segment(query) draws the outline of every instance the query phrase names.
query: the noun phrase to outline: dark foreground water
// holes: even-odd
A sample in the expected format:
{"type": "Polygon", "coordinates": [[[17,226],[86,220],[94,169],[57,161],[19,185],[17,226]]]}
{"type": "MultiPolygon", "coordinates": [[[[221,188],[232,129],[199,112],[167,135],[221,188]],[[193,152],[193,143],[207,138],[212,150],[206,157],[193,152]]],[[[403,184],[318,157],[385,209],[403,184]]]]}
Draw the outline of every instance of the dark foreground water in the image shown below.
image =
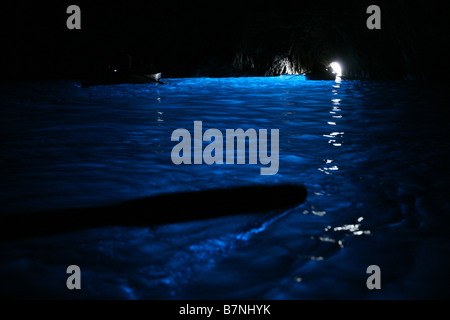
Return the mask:
{"type": "MultiPolygon", "coordinates": [[[[303,184],[308,190],[308,200],[298,207],[282,213],[275,219],[254,223],[256,216],[239,216],[159,226],[129,227],[111,227],[25,240],[0,243],[0,296],[21,298],[116,298],[120,299],[241,298],[287,299],[358,298],[449,298],[450,237],[449,182],[449,116],[444,106],[448,103],[445,85],[414,82],[306,81],[301,77],[274,77],[270,78],[186,79],[166,79],[166,84],[121,85],[80,88],[73,82],[21,83],[0,86],[1,157],[0,162],[0,197],[2,214],[115,204],[120,201],[156,194],[239,186],[287,183],[303,184]],[[203,129],[279,129],[280,135],[279,173],[271,176],[260,176],[260,165],[173,165],[169,154],[176,143],[171,141],[172,130],[184,127],[192,133],[194,121],[203,121],[203,129]],[[80,266],[82,273],[82,289],[74,292],[66,288],[66,267],[73,264],[80,266]],[[366,286],[368,265],[378,265],[381,269],[381,290],[369,290],[366,286]]],[[[77,217],[68,215],[67,224],[77,217]]]]}

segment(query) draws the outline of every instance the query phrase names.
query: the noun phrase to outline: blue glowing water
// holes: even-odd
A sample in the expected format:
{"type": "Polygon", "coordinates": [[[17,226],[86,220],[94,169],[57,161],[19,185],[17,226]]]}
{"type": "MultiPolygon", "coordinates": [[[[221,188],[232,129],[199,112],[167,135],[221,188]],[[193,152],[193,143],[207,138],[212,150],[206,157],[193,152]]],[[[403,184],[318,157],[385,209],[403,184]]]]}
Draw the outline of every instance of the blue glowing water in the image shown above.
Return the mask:
{"type": "Polygon", "coordinates": [[[247,222],[255,217],[239,216],[146,228],[112,227],[0,244],[0,295],[12,297],[53,298],[183,299],[188,298],[318,299],[323,298],[421,298],[448,297],[450,256],[449,209],[449,120],[441,85],[411,82],[307,81],[301,77],[268,77],[264,78],[227,78],[165,79],[166,84],[119,85],[81,88],[72,81],[10,84],[0,86],[1,135],[0,183],[2,214],[63,208],[108,205],[123,200],[162,193],[234,186],[285,183],[304,184],[309,191],[306,203],[252,229],[247,222]],[[203,121],[203,129],[280,129],[280,171],[272,177],[259,175],[260,165],[173,165],[169,154],[175,144],[170,138],[174,129],[185,128],[192,132],[195,120],[203,121]],[[66,289],[66,267],[73,263],[82,269],[82,290],[74,292],[66,289]],[[368,290],[366,268],[373,264],[380,266],[382,273],[382,290],[368,290]]]}

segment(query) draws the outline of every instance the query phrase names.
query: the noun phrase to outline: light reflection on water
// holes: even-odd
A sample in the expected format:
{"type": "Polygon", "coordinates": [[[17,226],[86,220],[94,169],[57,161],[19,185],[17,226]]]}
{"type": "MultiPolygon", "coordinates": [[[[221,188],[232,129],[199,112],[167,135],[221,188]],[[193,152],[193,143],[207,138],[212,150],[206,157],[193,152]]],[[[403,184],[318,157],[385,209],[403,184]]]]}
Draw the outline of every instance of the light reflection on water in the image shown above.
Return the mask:
{"type": "Polygon", "coordinates": [[[256,184],[301,183],[308,188],[308,199],[304,204],[270,220],[256,221],[254,217],[232,217],[151,228],[108,228],[2,246],[0,292],[41,297],[70,297],[59,285],[65,281],[64,265],[76,263],[85,271],[87,287],[78,297],[91,298],[266,298],[270,299],[431,297],[440,295],[446,282],[436,280],[448,270],[450,243],[445,231],[448,209],[448,161],[447,122],[437,110],[442,101],[433,88],[413,83],[393,83],[346,81],[307,81],[300,77],[166,79],[166,85],[125,85],[79,88],[71,82],[37,83],[6,85],[1,88],[1,199],[4,212],[110,204],[122,200],[159,193],[256,184]],[[280,129],[280,170],[276,176],[259,176],[260,165],[208,165],[175,166],[170,162],[171,132],[180,127],[193,132],[193,121],[203,121],[203,129],[280,129]],[[385,275],[383,292],[370,292],[365,288],[366,266],[378,264],[385,275]],[[39,269],[39,278],[23,280],[23,275],[39,269]]]}

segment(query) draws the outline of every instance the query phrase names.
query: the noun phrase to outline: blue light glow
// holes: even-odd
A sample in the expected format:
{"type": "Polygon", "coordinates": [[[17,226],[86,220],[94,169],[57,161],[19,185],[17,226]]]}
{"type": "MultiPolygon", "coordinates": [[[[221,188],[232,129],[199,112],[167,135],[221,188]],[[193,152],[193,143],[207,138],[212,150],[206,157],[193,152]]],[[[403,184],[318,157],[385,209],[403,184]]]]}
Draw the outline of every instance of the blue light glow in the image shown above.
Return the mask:
{"type": "MultiPolygon", "coordinates": [[[[100,228],[62,235],[0,244],[2,280],[0,294],[10,297],[74,298],[64,286],[64,266],[76,263],[81,266],[85,287],[77,294],[78,298],[117,299],[296,299],[374,297],[364,287],[364,271],[371,262],[398,273],[388,289],[380,290],[377,299],[430,297],[436,288],[429,278],[446,279],[448,271],[448,233],[439,231],[447,218],[449,182],[442,178],[448,156],[447,127],[433,101],[441,101],[434,87],[410,82],[308,81],[302,76],[253,78],[206,78],[164,79],[165,86],[152,84],[104,86],[80,88],[70,82],[5,84],[0,87],[0,117],[3,130],[0,189],[1,213],[10,213],[108,205],[124,200],[162,193],[281,183],[304,184],[308,191],[308,200],[297,208],[267,216],[249,214],[158,226],[100,228]],[[173,145],[169,137],[175,128],[189,128],[199,119],[206,127],[219,129],[274,128],[280,130],[279,172],[273,176],[260,176],[260,165],[193,165],[175,166],[169,158],[173,145]]],[[[165,208],[148,208],[147,215],[171,215],[165,208]]],[[[216,206],[210,206],[212,218],[216,206]]]]}

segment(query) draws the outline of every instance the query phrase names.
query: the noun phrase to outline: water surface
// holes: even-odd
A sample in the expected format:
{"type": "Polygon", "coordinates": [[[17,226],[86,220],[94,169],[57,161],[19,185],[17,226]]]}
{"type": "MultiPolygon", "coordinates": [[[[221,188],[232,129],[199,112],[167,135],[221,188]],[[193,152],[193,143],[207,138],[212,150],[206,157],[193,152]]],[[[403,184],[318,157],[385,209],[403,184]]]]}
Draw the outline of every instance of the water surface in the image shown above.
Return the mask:
{"type": "Polygon", "coordinates": [[[52,298],[176,299],[233,299],[414,298],[448,297],[449,237],[449,121],[443,84],[414,82],[308,81],[300,77],[165,79],[166,84],[119,85],[81,88],[73,81],[10,84],[1,86],[0,110],[1,116],[0,200],[2,214],[115,204],[119,201],[157,194],[237,186],[288,183],[302,184],[308,189],[308,199],[303,205],[279,214],[277,219],[261,221],[253,216],[239,216],[154,227],[112,227],[0,244],[0,294],[9,297],[52,298]],[[202,121],[204,129],[280,129],[279,173],[271,176],[260,176],[260,165],[173,165],[169,154],[176,143],[171,141],[172,130],[183,127],[193,133],[193,121],[202,121]],[[66,289],[66,267],[73,263],[82,269],[82,290],[73,292],[66,289]],[[380,266],[382,273],[382,290],[368,290],[366,268],[374,264],[380,266]]]}

